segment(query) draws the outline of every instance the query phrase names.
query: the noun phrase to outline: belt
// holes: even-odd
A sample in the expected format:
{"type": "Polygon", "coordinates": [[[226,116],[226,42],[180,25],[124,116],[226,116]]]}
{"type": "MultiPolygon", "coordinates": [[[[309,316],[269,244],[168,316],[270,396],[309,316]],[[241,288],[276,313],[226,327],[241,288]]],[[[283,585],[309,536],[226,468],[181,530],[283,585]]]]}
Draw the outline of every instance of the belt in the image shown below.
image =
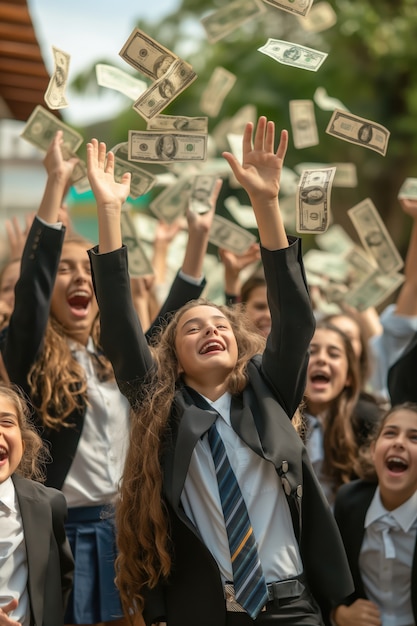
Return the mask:
{"type": "MultiPolygon", "coordinates": [[[[268,602],[274,601],[278,603],[291,598],[298,597],[302,594],[305,588],[305,578],[303,574],[293,578],[267,584],[268,602]]],[[[246,612],[245,610],[236,600],[235,592],[233,583],[225,582],[226,611],[237,612],[246,612]]],[[[261,611],[266,611],[266,606],[264,606],[261,611]]]]}

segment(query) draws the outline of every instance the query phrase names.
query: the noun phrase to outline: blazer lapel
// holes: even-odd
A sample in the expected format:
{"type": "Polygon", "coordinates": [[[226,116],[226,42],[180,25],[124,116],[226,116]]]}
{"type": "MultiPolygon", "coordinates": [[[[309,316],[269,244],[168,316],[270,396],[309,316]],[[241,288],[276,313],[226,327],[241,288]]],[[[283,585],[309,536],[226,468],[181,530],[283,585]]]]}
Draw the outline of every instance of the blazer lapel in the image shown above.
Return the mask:
{"type": "Polygon", "coordinates": [[[264,454],[259,436],[256,428],[253,414],[249,406],[244,405],[241,394],[240,396],[232,396],[231,409],[231,425],[240,438],[258,455],[263,457],[264,454]]]}
{"type": "Polygon", "coordinates": [[[48,508],[35,495],[30,481],[24,480],[17,476],[13,477],[22,519],[26,547],[28,568],[28,588],[31,606],[35,624],[42,624],[46,568],[45,558],[49,553],[49,547],[51,532],[51,522],[48,508]]]}
{"type": "Polygon", "coordinates": [[[194,405],[190,405],[185,408],[179,425],[170,475],[172,480],[170,494],[168,489],[167,495],[176,512],[179,508],[180,499],[193,450],[199,438],[207,431],[217,418],[216,411],[203,410],[194,405]]]}

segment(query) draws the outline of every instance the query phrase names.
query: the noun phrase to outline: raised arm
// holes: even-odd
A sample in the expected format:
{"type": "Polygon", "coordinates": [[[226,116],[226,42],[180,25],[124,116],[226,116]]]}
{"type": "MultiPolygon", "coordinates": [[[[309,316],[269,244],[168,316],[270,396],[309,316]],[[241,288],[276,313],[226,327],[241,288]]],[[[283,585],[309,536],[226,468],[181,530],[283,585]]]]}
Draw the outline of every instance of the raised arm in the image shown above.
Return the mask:
{"type": "Polygon", "coordinates": [[[280,142],[277,150],[275,151],[275,124],[262,115],[258,121],[253,140],[253,123],[248,123],[245,129],[243,139],[243,154],[242,165],[238,162],[235,156],[228,152],[223,153],[238,181],[248,194],[256,217],[261,244],[265,249],[274,250],[288,247],[288,240],[279,208],[278,197],[280,186],[280,178],[288,143],[288,134],[286,130],[281,131],[280,142]]]}

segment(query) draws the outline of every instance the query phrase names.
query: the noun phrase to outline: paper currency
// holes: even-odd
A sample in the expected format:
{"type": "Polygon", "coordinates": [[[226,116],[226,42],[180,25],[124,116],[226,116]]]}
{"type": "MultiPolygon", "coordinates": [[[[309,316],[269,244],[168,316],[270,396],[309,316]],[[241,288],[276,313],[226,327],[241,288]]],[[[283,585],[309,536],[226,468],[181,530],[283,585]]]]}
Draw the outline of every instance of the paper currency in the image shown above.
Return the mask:
{"type": "Polygon", "coordinates": [[[165,115],[161,114],[154,117],[147,124],[147,130],[183,131],[196,133],[199,132],[207,134],[208,132],[208,117],[191,117],[183,116],[165,115]]]}
{"type": "Polygon", "coordinates": [[[62,149],[66,154],[70,155],[75,153],[83,141],[83,137],[76,131],[59,120],[56,116],[40,105],[37,105],[27,121],[21,133],[21,137],[42,151],[46,152],[57,131],[62,129],[63,133],[63,140],[62,149]]]}
{"type": "Polygon", "coordinates": [[[320,2],[313,5],[307,17],[298,19],[303,29],[309,32],[321,32],[330,28],[336,24],[337,20],[337,16],[331,5],[327,2],[320,2]]]}
{"type": "Polygon", "coordinates": [[[205,160],[207,152],[207,136],[202,134],[198,135],[190,133],[172,133],[153,131],[142,131],[130,130],[128,134],[128,157],[130,161],[145,162],[160,162],[205,160]]]}
{"type": "Polygon", "coordinates": [[[288,12],[302,16],[306,16],[309,12],[312,6],[313,0],[264,0],[269,4],[274,7],[288,12]]]}
{"type": "Polygon", "coordinates": [[[228,196],[224,201],[224,205],[231,214],[235,221],[245,229],[257,229],[257,223],[255,215],[252,206],[248,205],[241,205],[239,199],[234,196],[228,196]]]}
{"type": "Polygon", "coordinates": [[[317,87],[313,97],[314,101],[319,108],[325,111],[333,111],[336,109],[348,111],[347,107],[338,99],[328,95],[327,90],[323,87],[317,87]]]}
{"type": "Polygon", "coordinates": [[[163,190],[149,205],[150,210],[160,219],[169,224],[174,222],[179,217],[185,214],[188,207],[190,193],[193,182],[193,177],[184,176],[178,180],[172,185],[163,190]]]}
{"type": "Polygon", "coordinates": [[[355,287],[361,284],[371,276],[377,269],[375,260],[362,248],[360,246],[354,245],[351,249],[345,252],[343,256],[349,267],[349,287],[355,287]]]}
{"type": "Polygon", "coordinates": [[[120,69],[111,65],[99,63],[95,65],[97,83],[101,86],[118,91],[132,100],[136,100],[148,87],[147,83],[134,77],[120,69]]]}
{"type": "Polygon", "coordinates": [[[365,147],[375,151],[385,156],[387,150],[390,133],[386,128],[381,125],[361,117],[336,109],[333,114],[326,129],[326,133],[351,143],[365,147]]]}
{"type": "Polygon", "coordinates": [[[289,105],[290,120],[292,129],[293,142],[296,149],[300,149],[317,145],[319,144],[319,140],[313,101],[309,100],[290,100],[289,105]]]}
{"type": "Polygon", "coordinates": [[[117,182],[120,182],[124,173],[129,172],[131,173],[130,197],[135,198],[139,197],[147,193],[154,185],[156,180],[155,177],[145,170],[131,163],[129,163],[115,156],[114,173],[114,177],[117,182]]]}
{"type": "Polygon", "coordinates": [[[321,163],[303,162],[296,165],[294,168],[296,172],[300,173],[304,170],[309,169],[317,169],[331,167],[336,167],[336,171],[333,182],[333,187],[345,187],[351,188],[356,187],[358,183],[356,165],[353,163],[321,163]]]}
{"type": "Polygon", "coordinates": [[[201,174],[194,177],[194,180],[190,192],[189,204],[190,210],[196,213],[201,214],[207,213],[211,208],[211,198],[218,179],[217,176],[204,174],[201,174]]]}
{"type": "Polygon", "coordinates": [[[128,211],[124,210],[121,214],[121,222],[122,240],[128,250],[128,258],[129,274],[132,276],[141,276],[151,274],[153,274],[153,268],[141,245],[131,216],[128,211]]]}
{"type": "Polygon", "coordinates": [[[173,63],[165,74],[151,85],[133,104],[133,109],[146,120],[150,120],[158,114],[195,80],[197,76],[190,65],[179,58],[173,63]]]}
{"type": "Polygon", "coordinates": [[[68,106],[68,102],[66,98],[65,93],[68,77],[70,58],[69,54],[53,46],[52,46],[54,61],[54,72],[50,79],[49,83],[44,96],[45,101],[49,108],[54,110],[64,108],[68,106]]]}
{"type": "Polygon", "coordinates": [[[138,28],[135,28],[120,51],[119,54],[124,60],[138,71],[153,80],[161,78],[178,58],[175,54],[149,36],[138,28]]]}
{"type": "Polygon", "coordinates": [[[79,159],[77,163],[76,163],[72,173],[71,179],[71,183],[74,184],[78,183],[84,179],[87,178],[87,166],[85,162],[83,160],[79,159]]]}
{"type": "Polygon", "coordinates": [[[398,198],[409,199],[417,199],[417,178],[406,178],[401,187],[398,194],[398,198]]]}
{"type": "Polygon", "coordinates": [[[348,214],[354,226],[365,249],[374,259],[380,271],[387,274],[396,272],[403,267],[403,261],[391,238],[385,225],[371,199],[368,198],[348,210],[348,214]]]}
{"type": "Polygon", "coordinates": [[[306,269],[310,272],[314,274],[327,277],[335,282],[342,283],[346,280],[349,269],[348,265],[344,259],[339,255],[335,253],[318,250],[313,248],[307,251],[303,256],[303,262],[306,269]]]}
{"type": "Polygon", "coordinates": [[[331,167],[315,170],[306,170],[301,173],[300,180],[297,189],[296,201],[297,207],[296,218],[297,216],[296,229],[298,233],[318,233],[327,231],[330,221],[330,199],[332,184],[336,169],[335,167],[331,167]]]}
{"type": "Polygon", "coordinates": [[[251,244],[257,241],[256,237],[246,230],[229,220],[219,215],[214,215],[213,221],[209,235],[209,241],[213,244],[221,248],[232,251],[236,254],[242,254],[249,248],[251,244]]]}
{"type": "Polygon", "coordinates": [[[206,31],[208,42],[213,43],[225,37],[246,22],[255,18],[261,14],[265,9],[264,5],[256,0],[236,0],[229,3],[225,6],[211,13],[207,16],[201,19],[201,23],[206,31]]]}
{"type": "Polygon", "coordinates": [[[325,233],[319,235],[316,239],[317,246],[323,250],[337,254],[342,255],[350,251],[355,245],[353,241],[342,226],[338,224],[332,224],[325,233]]]}
{"type": "Polygon", "coordinates": [[[317,71],[326,59],[329,54],[297,44],[285,41],[269,38],[264,45],[257,50],[283,64],[312,71],[317,71]]]}
{"type": "Polygon", "coordinates": [[[378,272],[374,272],[371,276],[353,290],[349,291],[345,298],[345,302],[359,311],[363,311],[370,307],[375,307],[382,303],[387,298],[406,280],[402,274],[395,273],[387,275],[378,272]]]}
{"type": "Polygon", "coordinates": [[[227,95],[232,88],[236,81],[236,76],[221,66],[217,66],[214,70],[205,89],[202,94],[200,102],[200,109],[206,114],[211,117],[216,117],[218,114],[227,95]]]}

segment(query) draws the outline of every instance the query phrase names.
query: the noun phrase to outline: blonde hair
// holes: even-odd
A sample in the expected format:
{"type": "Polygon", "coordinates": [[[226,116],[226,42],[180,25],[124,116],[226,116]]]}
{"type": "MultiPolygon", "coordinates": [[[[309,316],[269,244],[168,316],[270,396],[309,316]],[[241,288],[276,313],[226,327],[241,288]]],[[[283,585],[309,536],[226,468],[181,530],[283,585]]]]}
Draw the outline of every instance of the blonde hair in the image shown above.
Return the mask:
{"type": "Polygon", "coordinates": [[[0,382],[0,403],[3,397],[13,404],[16,410],[22,440],[24,445],[22,458],[15,472],[25,478],[43,482],[45,478],[44,469],[44,465],[49,459],[49,454],[45,445],[36,430],[31,419],[31,409],[28,398],[25,397],[21,389],[15,385],[0,382]]]}
{"type": "Polygon", "coordinates": [[[154,364],[148,378],[141,386],[140,393],[136,398],[131,424],[130,443],[121,484],[120,497],[116,511],[118,546],[118,555],[116,563],[116,580],[127,620],[133,625],[133,613],[143,609],[143,586],[155,587],[160,578],[168,578],[171,569],[172,561],[167,514],[163,499],[161,460],[171,435],[169,420],[177,417],[173,411],[175,397],[180,391],[182,385],[175,348],[175,341],[178,323],[184,313],[195,306],[214,306],[224,314],[230,323],[236,338],[238,349],[238,357],[234,369],[227,378],[228,391],[233,394],[241,393],[247,383],[247,363],[256,354],[264,351],[265,339],[250,328],[241,310],[215,305],[203,299],[188,303],[177,312],[159,335],[152,348],[154,364]]]}

